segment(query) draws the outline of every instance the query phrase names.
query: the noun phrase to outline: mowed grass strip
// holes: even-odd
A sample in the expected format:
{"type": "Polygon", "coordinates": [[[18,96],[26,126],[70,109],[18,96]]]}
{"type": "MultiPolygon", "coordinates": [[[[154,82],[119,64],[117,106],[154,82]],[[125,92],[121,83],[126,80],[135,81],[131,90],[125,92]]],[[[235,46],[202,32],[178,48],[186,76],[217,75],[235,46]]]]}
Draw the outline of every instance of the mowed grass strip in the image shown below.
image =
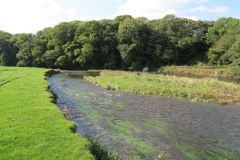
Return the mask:
{"type": "Polygon", "coordinates": [[[237,84],[225,82],[214,79],[207,78],[201,79],[197,79],[181,77],[143,73],[139,73],[119,71],[102,71],[100,76],[96,77],[85,77],[85,79],[94,84],[103,87],[107,89],[123,91],[124,92],[139,94],[148,95],[157,95],[171,97],[181,97],[190,99],[194,101],[207,102],[215,102],[223,104],[230,103],[240,103],[240,88],[237,84]]]}
{"type": "Polygon", "coordinates": [[[26,160],[70,160],[91,160],[95,158],[89,153],[90,144],[86,139],[81,137],[77,134],[72,133],[70,129],[74,124],[72,122],[65,120],[60,111],[55,105],[51,103],[51,95],[47,90],[47,81],[44,80],[44,75],[45,69],[29,68],[20,68],[0,67],[0,84],[5,84],[0,87],[0,159],[3,160],[17,159],[26,160]]]}

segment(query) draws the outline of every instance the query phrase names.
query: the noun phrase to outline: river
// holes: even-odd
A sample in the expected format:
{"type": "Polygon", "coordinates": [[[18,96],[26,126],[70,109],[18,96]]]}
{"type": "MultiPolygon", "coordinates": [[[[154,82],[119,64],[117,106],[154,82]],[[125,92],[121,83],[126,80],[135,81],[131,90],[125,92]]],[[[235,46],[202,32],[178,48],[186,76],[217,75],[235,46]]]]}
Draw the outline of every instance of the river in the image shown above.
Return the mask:
{"type": "Polygon", "coordinates": [[[50,76],[49,81],[52,91],[58,96],[57,104],[61,110],[67,109],[71,116],[71,120],[77,124],[77,132],[86,137],[95,140],[99,143],[107,147],[108,150],[119,155],[122,160],[153,160],[160,156],[165,156],[169,159],[177,160],[194,159],[194,157],[202,157],[200,159],[221,157],[234,158],[240,157],[240,105],[223,105],[198,103],[194,103],[185,99],[175,99],[157,96],[147,96],[123,93],[115,91],[110,91],[93,85],[82,79],[84,75],[96,75],[86,72],[66,72],[50,76]]]}

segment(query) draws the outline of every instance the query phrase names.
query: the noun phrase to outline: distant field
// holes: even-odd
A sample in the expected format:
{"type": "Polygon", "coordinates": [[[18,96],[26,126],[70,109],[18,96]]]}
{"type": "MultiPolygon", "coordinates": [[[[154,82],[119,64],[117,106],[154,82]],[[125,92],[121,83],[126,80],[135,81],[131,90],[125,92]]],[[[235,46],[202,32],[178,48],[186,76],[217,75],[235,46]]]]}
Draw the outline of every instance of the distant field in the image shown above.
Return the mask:
{"type": "Polygon", "coordinates": [[[61,113],[55,105],[51,103],[51,94],[47,90],[47,81],[44,80],[44,75],[45,69],[27,68],[16,68],[0,67],[0,143],[0,159],[12,160],[13,159],[25,160],[30,159],[55,160],[75,160],[79,159],[84,160],[91,160],[95,158],[89,153],[89,142],[85,139],[76,134],[72,133],[70,129],[74,125],[72,122],[65,120],[61,113]]]}
{"type": "MultiPolygon", "coordinates": [[[[147,95],[158,95],[170,97],[181,97],[190,99],[194,101],[207,102],[215,102],[223,104],[230,103],[240,103],[240,87],[236,84],[220,81],[216,79],[210,78],[196,79],[184,77],[179,77],[167,75],[142,73],[127,72],[121,71],[102,71],[101,76],[97,77],[85,77],[85,79],[94,84],[105,88],[113,90],[117,90],[125,92],[132,93],[147,95]]],[[[208,75],[213,74],[212,72],[208,75]]]]}

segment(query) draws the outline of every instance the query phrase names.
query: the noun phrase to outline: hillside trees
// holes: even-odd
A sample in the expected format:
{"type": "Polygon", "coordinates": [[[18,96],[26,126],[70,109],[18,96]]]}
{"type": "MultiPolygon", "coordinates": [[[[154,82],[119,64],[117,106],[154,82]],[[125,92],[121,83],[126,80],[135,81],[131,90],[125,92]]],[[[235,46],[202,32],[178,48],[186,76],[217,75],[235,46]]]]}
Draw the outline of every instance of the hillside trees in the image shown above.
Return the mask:
{"type": "Polygon", "coordinates": [[[17,61],[16,58],[16,56],[17,48],[13,46],[15,45],[10,41],[11,37],[11,34],[9,33],[5,33],[7,32],[0,31],[0,65],[9,66],[15,66],[17,61]]]}
{"type": "Polygon", "coordinates": [[[232,18],[221,18],[215,22],[207,21],[194,21],[189,19],[177,17],[173,15],[169,15],[157,20],[149,20],[143,17],[138,18],[134,18],[128,15],[117,16],[114,20],[84,21],[77,21],[61,23],[52,28],[46,28],[34,34],[16,34],[12,35],[8,33],[0,31],[0,65],[8,65],[27,66],[68,69],[112,69],[141,70],[145,68],[155,69],[167,65],[192,65],[201,62],[207,62],[213,65],[221,65],[238,64],[240,60],[239,52],[240,20],[232,18]]]}
{"type": "Polygon", "coordinates": [[[16,55],[18,62],[17,61],[17,66],[32,66],[33,56],[32,57],[33,41],[34,36],[33,34],[29,34],[23,33],[24,34],[19,34],[12,36],[11,40],[14,45],[14,47],[16,47],[18,51],[17,51],[16,55]]]}
{"type": "Polygon", "coordinates": [[[152,28],[149,21],[145,18],[140,18],[134,19],[130,18],[126,18],[120,23],[118,33],[118,47],[122,60],[122,65],[123,69],[140,70],[141,70],[145,67],[153,68],[162,65],[161,58],[161,57],[163,50],[164,42],[163,35],[152,28]]]}
{"type": "Polygon", "coordinates": [[[45,58],[46,50],[47,52],[50,48],[49,44],[51,43],[52,31],[52,29],[51,28],[47,28],[43,30],[36,33],[36,35],[33,41],[34,48],[33,46],[32,52],[33,60],[32,65],[36,67],[49,67],[50,65],[51,64],[47,65],[46,56],[45,58]]]}
{"type": "Polygon", "coordinates": [[[167,41],[166,45],[164,46],[165,50],[163,54],[163,57],[165,57],[165,61],[169,64],[183,65],[196,63],[198,61],[204,61],[205,57],[206,57],[206,53],[209,47],[207,43],[206,42],[206,36],[208,29],[208,28],[211,24],[212,23],[201,21],[195,21],[183,18],[179,18],[173,15],[169,15],[164,17],[164,18],[159,20],[153,21],[153,27],[159,32],[164,34],[167,41]]]}
{"type": "Polygon", "coordinates": [[[240,37],[240,21],[239,19],[229,18],[221,18],[215,22],[213,26],[209,28],[208,36],[208,40],[209,42],[212,46],[209,50],[208,55],[209,63],[213,65],[227,65],[237,63],[240,61],[239,41],[240,37]]]}

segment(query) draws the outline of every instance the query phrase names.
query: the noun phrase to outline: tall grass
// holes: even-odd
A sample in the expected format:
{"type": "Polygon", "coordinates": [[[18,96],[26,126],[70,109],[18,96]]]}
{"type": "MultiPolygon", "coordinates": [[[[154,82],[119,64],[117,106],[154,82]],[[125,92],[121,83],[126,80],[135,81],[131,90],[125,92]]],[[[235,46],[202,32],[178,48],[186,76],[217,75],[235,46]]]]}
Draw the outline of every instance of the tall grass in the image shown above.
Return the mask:
{"type": "Polygon", "coordinates": [[[161,67],[158,71],[158,73],[168,75],[184,76],[196,78],[206,78],[206,77],[210,78],[214,78],[224,80],[232,81],[237,82],[235,81],[240,81],[240,68],[237,66],[164,66],[166,67],[161,67]]]}
{"type": "Polygon", "coordinates": [[[117,90],[125,92],[138,94],[149,95],[157,95],[171,97],[179,97],[186,98],[190,99],[194,101],[207,102],[215,102],[223,104],[230,103],[240,103],[240,87],[236,84],[220,81],[216,79],[208,78],[198,79],[194,79],[185,77],[181,77],[165,75],[159,75],[144,73],[139,73],[119,71],[102,71],[101,76],[97,77],[85,77],[85,79],[98,86],[113,90],[117,90]]]}

